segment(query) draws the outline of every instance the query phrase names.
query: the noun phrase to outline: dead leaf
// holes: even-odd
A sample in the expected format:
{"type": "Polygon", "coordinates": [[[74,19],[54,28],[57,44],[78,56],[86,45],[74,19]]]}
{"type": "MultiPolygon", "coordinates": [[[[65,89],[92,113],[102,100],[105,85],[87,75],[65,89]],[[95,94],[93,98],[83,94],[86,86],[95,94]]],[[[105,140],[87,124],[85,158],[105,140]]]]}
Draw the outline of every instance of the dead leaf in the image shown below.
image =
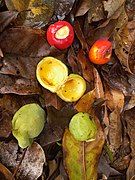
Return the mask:
{"type": "Polygon", "coordinates": [[[99,74],[96,68],[93,69],[94,74],[95,88],[96,97],[97,99],[100,98],[104,98],[104,94],[103,85],[99,74]]]}
{"type": "Polygon", "coordinates": [[[80,142],[74,139],[74,138],[71,134],[68,129],[66,129],[63,138],[63,142],[62,142],[64,157],[64,163],[65,167],[70,179],[86,179],[84,180],[93,179],[93,180],[97,179],[97,170],[98,160],[101,153],[104,142],[104,136],[102,131],[100,130],[98,130],[97,136],[95,140],[91,142],[80,142]]]}
{"type": "Polygon", "coordinates": [[[105,98],[107,103],[107,107],[112,111],[114,111],[117,107],[120,111],[121,112],[122,112],[124,105],[124,97],[123,93],[117,90],[112,89],[108,89],[105,93],[105,98]]]}
{"type": "Polygon", "coordinates": [[[99,21],[105,18],[104,9],[103,8],[103,4],[101,0],[99,0],[93,1],[95,0],[90,0],[89,3],[89,8],[90,6],[88,13],[88,22],[90,23],[94,21],[94,22],[99,21]]]}
{"type": "MultiPolygon", "coordinates": [[[[36,143],[33,143],[31,147],[28,148],[22,161],[17,172],[16,176],[20,179],[26,179],[31,180],[36,179],[40,176],[41,176],[43,170],[43,166],[46,161],[44,152],[40,145],[36,143]]],[[[18,146],[15,142],[11,141],[10,143],[6,144],[7,143],[2,143],[0,146],[0,158],[2,163],[8,167],[13,172],[18,165],[22,157],[22,151],[19,155],[18,150],[18,146]]]]}
{"type": "Polygon", "coordinates": [[[4,12],[0,12],[0,33],[14,20],[17,18],[18,13],[17,12],[5,11],[4,12]]]}
{"type": "Polygon", "coordinates": [[[131,95],[133,91],[133,90],[130,83],[129,83],[127,74],[118,62],[114,63],[111,67],[107,66],[102,67],[102,70],[101,71],[104,79],[111,88],[114,89],[120,90],[125,96],[131,95]]]}
{"type": "Polygon", "coordinates": [[[47,145],[58,141],[62,139],[63,133],[66,127],[67,129],[69,122],[73,116],[76,112],[76,110],[74,109],[72,104],[66,104],[59,110],[55,109],[54,107],[50,106],[47,107],[47,123],[43,131],[40,136],[40,141],[42,144],[42,146],[46,146],[47,145]]]}
{"type": "Polygon", "coordinates": [[[81,70],[80,63],[78,63],[78,60],[76,56],[75,51],[73,48],[74,47],[71,47],[68,52],[68,62],[72,69],[72,72],[76,74],[80,74],[81,76],[81,70]]]}
{"type": "Polygon", "coordinates": [[[44,26],[48,23],[52,16],[54,11],[54,1],[52,0],[45,0],[47,1],[39,0],[31,0],[27,1],[23,0],[6,0],[6,4],[9,10],[16,10],[20,13],[16,23],[19,25],[32,26],[44,26]]]}
{"type": "Polygon", "coordinates": [[[68,15],[70,11],[71,11],[74,4],[75,0],[58,0],[53,2],[55,2],[54,6],[55,8],[55,15],[56,15],[58,19],[63,20],[64,19],[66,15],[68,15]]]}
{"type": "Polygon", "coordinates": [[[33,143],[31,147],[28,148],[24,157],[17,173],[17,177],[20,177],[20,179],[25,179],[23,178],[30,180],[36,179],[41,176],[43,170],[43,166],[46,161],[44,152],[42,148],[39,144],[35,143],[33,143]]]}
{"type": "Polygon", "coordinates": [[[81,49],[79,52],[77,57],[82,69],[82,72],[83,76],[87,82],[88,81],[90,84],[91,82],[91,88],[92,90],[92,85],[94,80],[93,67],[90,63],[88,58],[86,56],[85,52],[81,49]]]}
{"type": "Polygon", "coordinates": [[[131,73],[135,73],[135,56],[134,52],[135,40],[135,31],[134,20],[133,22],[129,22],[128,24],[121,28],[119,30],[116,34],[115,32],[114,40],[115,38],[115,43],[116,49],[115,47],[115,52],[120,61],[122,65],[125,69],[126,70],[131,73]]]}
{"type": "Polygon", "coordinates": [[[50,51],[50,47],[47,42],[45,38],[44,32],[41,30],[36,30],[29,28],[21,27],[23,28],[11,28],[4,31],[0,36],[1,48],[3,52],[3,54],[7,53],[20,55],[24,56],[37,57],[43,57],[49,55],[50,51]]]}
{"type": "Polygon", "coordinates": [[[12,173],[2,164],[0,162],[0,177],[1,179],[5,179],[12,180],[10,179],[15,180],[13,176],[12,178],[12,173]]]}
{"type": "Polygon", "coordinates": [[[114,152],[119,148],[122,143],[122,124],[120,118],[120,114],[119,109],[116,108],[109,116],[109,123],[110,121],[109,128],[109,133],[108,135],[110,146],[111,151],[114,152]]]}
{"type": "Polygon", "coordinates": [[[129,136],[130,140],[130,145],[132,153],[131,151],[132,158],[134,158],[135,156],[135,135],[134,137],[135,129],[135,123],[134,119],[135,107],[131,109],[127,111],[126,110],[123,116],[125,121],[126,121],[127,125],[127,132],[129,136]]]}
{"type": "Polygon", "coordinates": [[[13,77],[8,75],[0,74],[0,81],[1,79],[0,88],[0,93],[3,94],[12,93],[14,94],[25,95],[40,94],[41,92],[41,90],[37,81],[30,80],[25,78],[19,78],[13,77]]]}
{"type": "Polygon", "coordinates": [[[133,95],[132,97],[131,95],[129,102],[125,105],[124,110],[129,110],[133,108],[134,106],[135,108],[135,95],[133,95]]]}
{"type": "Polygon", "coordinates": [[[83,50],[87,50],[88,52],[88,45],[85,38],[80,25],[79,22],[80,21],[75,21],[74,24],[74,30],[76,34],[76,35],[80,42],[83,50]]]}
{"type": "Polygon", "coordinates": [[[75,109],[79,112],[89,112],[90,114],[93,113],[93,107],[92,107],[94,102],[96,98],[95,93],[96,90],[95,89],[91,91],[86,94],[79,100],[75,106],[75,109]]]}
{"type": "Polygon", "coordinates": [[[103,3],[105,11],[109,12],[108,13],[107,17],[109,18],[110,17],[117,11],[119,11],[119,9],[125,2],[125,0],[119,0],[117,1],[113,0],[109,0],[107,1],[103,1],[103,3]]]}
{"type": "Polygon", "coordinates": [[[60,110],[65,104],[55,93],[51,93],[51,92],[45,89],[41,90],[43,91],[43,95],[46,107],[51,106],[53,106],[55,109],[60,110]]]}
{"type": "Polygon", "coordinates": [[[135,159],[133,158],[130,162],[126,175],[126,179],[129,180],[134,180],[135,178],[135,159]]]}
{"type": "Polygon", "coordinates": [[[75,16],[77,17],[78,16],[82,16],[86,14],[90,8],[90,4],[88,0],[83,0],[79,6],[79,8],[78,8],[76,13],[75,16]]]}

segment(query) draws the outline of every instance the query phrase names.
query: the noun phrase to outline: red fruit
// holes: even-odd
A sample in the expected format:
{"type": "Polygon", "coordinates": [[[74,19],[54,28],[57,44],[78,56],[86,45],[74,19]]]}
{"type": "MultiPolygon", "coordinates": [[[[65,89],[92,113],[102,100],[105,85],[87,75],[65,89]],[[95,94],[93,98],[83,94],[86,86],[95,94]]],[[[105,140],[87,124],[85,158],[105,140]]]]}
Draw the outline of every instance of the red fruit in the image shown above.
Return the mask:
{"type": "Polygon", "coordinates": [[[55,23],[51,25],[50,25],[47,31],[47,39],[50,45],[54,46],[59,49],[65,49],[69,47],[72,43],[74,39],[74,31],[72,25],[65,21],[59,21],[55,23]]]}
{"type": "Polygon", "coordinates": [[[112,43],[106,39],[100,39],[96,41],[91,48],[89,52],[89,58],[92,63],[97,64],[104,64],[110,61],[111,56],[112,52],[112,43]]]}

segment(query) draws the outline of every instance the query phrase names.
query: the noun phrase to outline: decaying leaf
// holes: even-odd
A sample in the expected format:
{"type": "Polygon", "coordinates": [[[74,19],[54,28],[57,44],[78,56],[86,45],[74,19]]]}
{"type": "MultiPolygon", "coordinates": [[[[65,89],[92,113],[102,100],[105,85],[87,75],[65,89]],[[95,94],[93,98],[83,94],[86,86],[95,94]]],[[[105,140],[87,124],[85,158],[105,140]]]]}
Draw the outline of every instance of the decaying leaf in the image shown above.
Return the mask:
{"type": "Polygon", "coordinates": [[[4,54],[7,53],[16,54],[24,56],[39,57],[45,56],[49,55],[50,51],[50,47],[47,42],[44,36],[45,36],[43,31],[41,30],[36,30],[29,28],[21,27],[23,28],[12,28],[8,29],[1,34],[0,36],[1,48],[4,54]]]}
{"type": "Polygon", "coordinates": [[[18,19],[16,23],[18,23],[20,25],[37,26],[44,26],[48,23],[52,16],[54,11],[54,1],[52,0],[37,0],[39,1],[31,0],[26,0],[28,1],[22,0],[6,0],[6,4],[9,10],[16,10],[21,13],[20,14],[18,19]]]}
{"type": "Polygon", "coordinates": [[[75,13],[76,18],[77,16],[81,16],[85,15],[90,8],[90,4],[88,0],[83,0],[80,5],[78,9],[77,10],[76,15],[75,13]]]}
{"type": "Polygon", "coordinates": [[[12,174],[4,165],[0,163],[0,178],[3,179],[8,179],[11,180],[9,179],[15,180],[12,174]]]}
{"type": "Polygon", "coordinates": [[[120,111],[120,113],[123,109],[124,105],[124,97],[123,93],[117,90],[109,89],[105,92],[105,97],[107,104],[108,108],[112,111],[116,109],[117,107],[120,111]]]}
{"type": "Polygon", "coordinates": [[[91,91],[86,94],[79,100],[75,106],[75,109],[79,112],[86,112],[93,113],[93,111],[92,106],[96,98],[95,89],[91,91]]]}
{"type": "Polygon", "coordinates": [[[97,171],[98,159],[102,150],[102,149],[104,142],[104,136],[102,131],[100,130],[98,130],[97,136],[95,140],[91,142],[80,142],[74,139],[72,135],[70,134],[69,130],[65,130],[65,132],[63,138],[63,144],[62,142],[63,147],[64,159],[64,164],[70,179],[76,179],[80,180],[84,179],[87,180],[91,179],[96,180],[97,178],[97,171]]]}
{"type": "Polygon", "coordinates": [[[75,0],[56,0],[58,1],[53,1],[55,2],[54,7],[55,5],[55,15],[56,15],[58,19],[63,20],[64,19],[66,15],[68,15],[72,8],[74,4],[75,0]]]}
{"type": "Polygon", "coordinates": [[[112,16],[116,11],[119,11],[119,8],[124,4],[125,0],[116,0],[118,1],[113,0],[109,0],[107,1],[103,1],[105,11],[109,12],[108,13],[108,18],[112,16]]]}
{"type": "Polygon", "coordinates": [[[0,34],[15,18],[16,20],[16,18],[18,14],[19,13],[15,12],[6,11],[4,12],[0,12],[0,34]]]}
{"type": "Polygon", "coordinates": [[[95,0],[97,1],[92,0],[88,1],[89,3],[89,8],[90,6],[88,13],[88,22],[90,23],[94,21],[97,22],[95,21],[99,21],[105,18],[105,12],[104,14],[103,4],[101,0],[95,0]]]}
{"type": "Polygon", "coordinates": [[[115,52],[121,63],[126,70],[131,73],[135,73],[135,56],[134,52],[135,42],[135,27],[134,23],[135,23],[133,20],[132,22],[130,22],[126,25],[125,25],[121,28],[119,30],[115,35],[114,37],[115,39],[115,46],[116,44],[115,52]]]}
{"type": "Polygon", "coordinates": [[[122,143],[122,124],[120,118],[120,114],[119,109],[116,108],[110,115],[109,118],[109,123],[110,121],[109,128],[109,133],[108,135],[110,146],[111,151],[114,152],[119,148],[122,143]]]}
{"type": "MultiPolygon", "coordinates": [[[[41,176],[43,170],[43,166],[46,161],[44,152],[40,145],[34,142],[32,146],[28,148],[22,161],[17,172],[16,177],[20,179],[26,179],[31,180],[36,179],[40,176],[41,176]]],[[[3,164],[11,170],[11,172],[14,172],[20,162],[23,155],[23,151],[19,153],[18,152],[18,144],[12,141],[9,143],[1,143],[0,146],[0,159],[3,164]]]]}

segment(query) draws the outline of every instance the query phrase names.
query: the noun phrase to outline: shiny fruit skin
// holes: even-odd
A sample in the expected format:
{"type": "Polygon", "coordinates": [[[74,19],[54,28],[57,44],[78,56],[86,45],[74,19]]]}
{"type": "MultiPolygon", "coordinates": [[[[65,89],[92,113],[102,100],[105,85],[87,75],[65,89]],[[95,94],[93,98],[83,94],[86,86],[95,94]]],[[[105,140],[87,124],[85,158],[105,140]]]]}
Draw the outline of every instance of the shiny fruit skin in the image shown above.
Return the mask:
{"type": "Polygon", "coordinates": [[[70,23],[69,23],[65,21],[59,21],[55,23],[51,25],[50,25],[47,31],[47,39],[48,43],[52,46],[54,46],[59,49],[62,50],[67,48],[73,43],[74,37],[74,32],[73,28],[70,23]],[[56,32],[63,27],[66,26],[69,28],[69,34],[66,38],[62,39],[59,39],[55,37],[56,32]]]}
{"type": "Polygon", "coordinates": [[[100,39],[96,41],[91,48],[89,52],[89,58],[92,63],[101,65],[109,62],[110,60],[110,59],[112,52],[112,43],[106,39],[100,39]]]}

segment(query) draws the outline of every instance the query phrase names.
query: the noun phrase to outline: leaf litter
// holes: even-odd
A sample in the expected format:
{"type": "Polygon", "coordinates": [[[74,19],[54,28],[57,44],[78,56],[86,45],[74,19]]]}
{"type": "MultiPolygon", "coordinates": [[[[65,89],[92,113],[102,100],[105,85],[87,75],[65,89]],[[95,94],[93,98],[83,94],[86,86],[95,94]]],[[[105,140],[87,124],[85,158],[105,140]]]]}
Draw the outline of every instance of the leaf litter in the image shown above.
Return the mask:
{"type": "Polygon", "coordinates": [[[0,1],[0,164],[2,170],[0,176],[11,176],[17,179],[67,179],[67,173],[71,177],[74,168],[77,170],[79,179],[88,179],[92,172],[94,173],[93,178],[98,179],[105,177],[109,179],[134,179],[135,175],[135,163],[134,132],[135,126],[134,121],[135,99],[135,48],[134,1],[125,0],[120,0],[96,1],[78,0],[66,1],[62,0],[54,1],[44,1],[40,0],[36,2],[33,0],[28,1],[4,0],[0,1]],[[83,97],[76,103],[65,103],[55,95],[42,88],[37,81],[35,72],[37,64],[42,58],[48,56],[53,56],[60,59],[68,66],[69,72],[81,75],[87,81],[87,90],[83,97]],[[23,150],[19,148],[17,142],[12,135],[12,130],[11,121],[16,111],[22,106],[29,103],[38,103],[46,111],[47,119],[44,129],[30,148],[23,150]],[[80,111],[87,112],[97,120],[99,127],[98,135],[100,134],[98,149],[96,141],[86,143],[76,142],[67,129],[70,121],[73,115],[80,111]],[[68,20],[74,27],[76,37],[71,47],[67,50],[61,51],[49,45],[46,39],[46,31],[49,25],[58,20],[68,20]],[[94,65],[89,62],[88,54],[88,50],[96,40],[105,37],[109,38],[113,45],[113,53],[110,62],[102,66],[94,65]],[[72,163],[71,159],[79,158],[78,164],[75,163],[75,168],[72,163]],[[88,169],[90,159],[95,169],[88,169]],[[95,154],[98,154],[98,159],[94,160],[95,154]]]}

